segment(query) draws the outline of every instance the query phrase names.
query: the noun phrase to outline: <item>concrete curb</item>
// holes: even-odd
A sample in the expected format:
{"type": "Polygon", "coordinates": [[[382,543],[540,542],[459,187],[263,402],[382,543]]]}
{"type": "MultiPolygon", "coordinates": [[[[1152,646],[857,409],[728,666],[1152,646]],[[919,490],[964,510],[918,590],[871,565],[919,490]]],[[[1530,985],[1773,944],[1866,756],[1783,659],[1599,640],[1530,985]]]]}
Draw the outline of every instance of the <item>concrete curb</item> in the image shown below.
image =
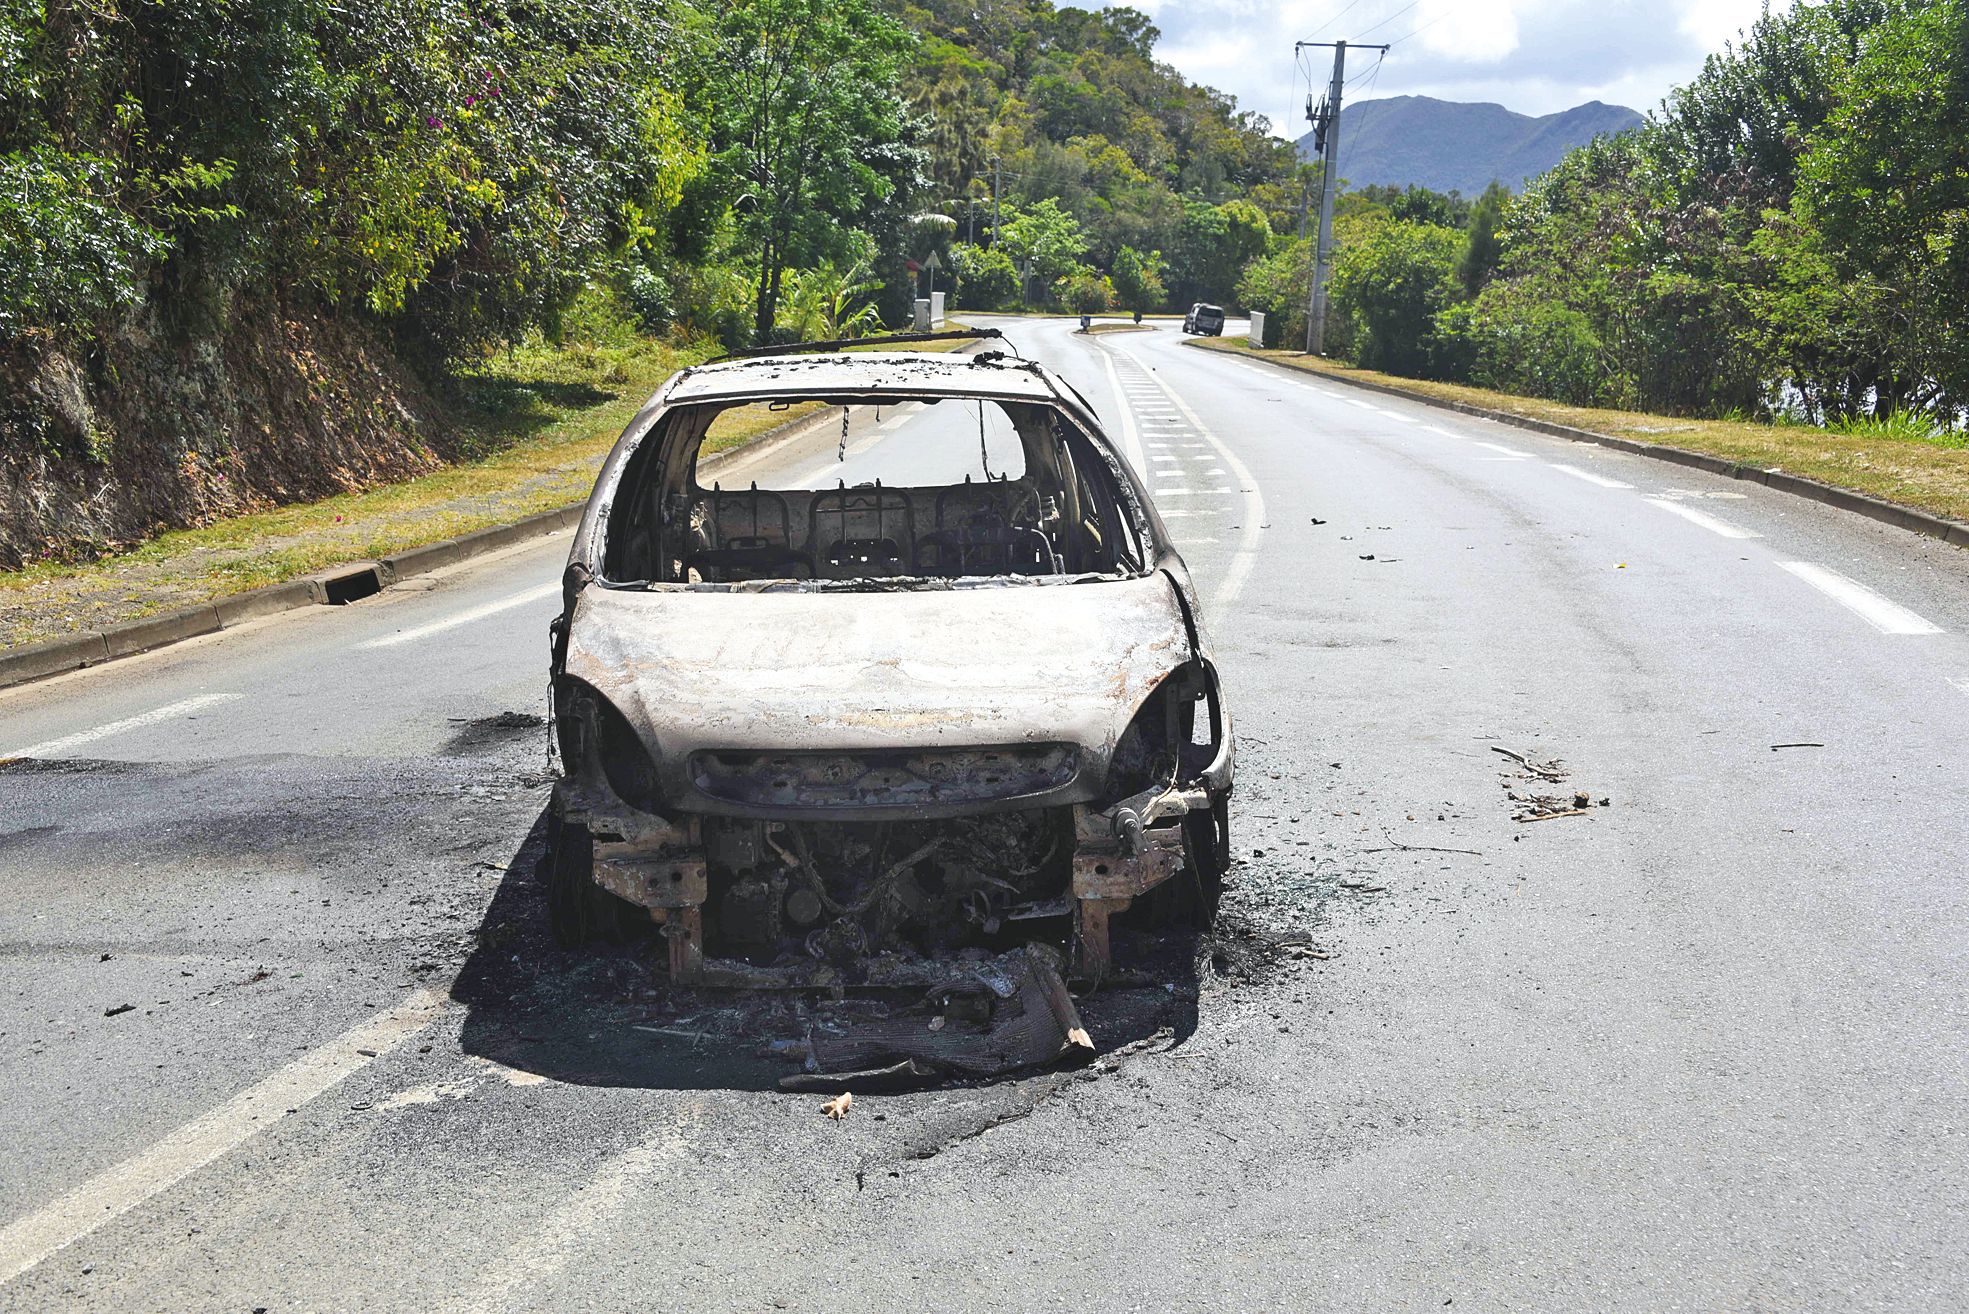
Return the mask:
{"type": "MultiPolygon", "coordinates": [[[[0,653],[0,689],[96,665],[237,626],[250,620],[307,606],[345,604],[376,593],[400,580],[466,561],[533,539],[577,527],[586,507],[585,500],[461,536],[408,549],[376,561],[349,562],[321,572],[185,608],[0,653]]],[[[699,462],[700,473],[713,473],[742,456],[754,459],[833,420],[830,411],[791,419],[699,462]]],[[[986,338],[958,350],[973,352],[986,338]]]]}
{"type": "Polygon", "coordinates": [[[1394,386],[1337,376],[1321,371],[1301,369],[1247,353],[1211,347],[1186,339],[1184,344],[1303,376],[1308,376],[1573,441],[1587,443],[1750,482],[1852,512],[1886,524],[1947,542],[1955,546],[1969,548],[1969,523],[1960,522],[1802,476],[1733,462],[1713,455],[1667,445],[1642,442],[1445,399],[1394,386]]]}

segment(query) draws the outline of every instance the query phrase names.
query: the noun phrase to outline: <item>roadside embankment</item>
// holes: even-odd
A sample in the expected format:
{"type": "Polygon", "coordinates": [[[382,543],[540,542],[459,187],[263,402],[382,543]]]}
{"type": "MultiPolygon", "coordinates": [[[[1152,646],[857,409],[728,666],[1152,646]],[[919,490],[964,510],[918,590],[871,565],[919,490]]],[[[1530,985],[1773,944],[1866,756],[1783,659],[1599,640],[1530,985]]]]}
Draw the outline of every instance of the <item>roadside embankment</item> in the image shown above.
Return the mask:
{"type": "Polygon", "coordinates": [[[1252,348],[1239,338],[1187,339],[1190,346],[1248,357],[1344,383],[1580,441],[1588,441],[1760,483],[1969,547],[1969,441],[1958,445],[1884,433],[1840,433],[1812,426],[1681,418],[1574,406],[1461,385],[1411,379],[1362,369],[1293,351],[1252,348]]]}

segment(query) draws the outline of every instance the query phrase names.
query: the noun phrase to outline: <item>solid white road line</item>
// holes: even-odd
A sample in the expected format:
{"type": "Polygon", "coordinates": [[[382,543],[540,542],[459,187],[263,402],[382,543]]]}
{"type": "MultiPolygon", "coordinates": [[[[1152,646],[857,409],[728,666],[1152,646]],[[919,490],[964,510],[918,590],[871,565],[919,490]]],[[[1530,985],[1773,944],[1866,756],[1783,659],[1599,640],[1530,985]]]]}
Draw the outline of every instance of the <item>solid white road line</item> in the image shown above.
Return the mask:
{"type": "Polygon", "coordinates": [[[1942,632],[1940,627],[1842,574],[1810,562],[1788,561],[1778,563],[1782,569],[1796,576],[1857,614],[1882,633],[1893,635],[1937,634],[1942,632]]]}
{"type": "Polygon", "coordinates": [[[287,1065],[210,1112],[182,1126],[145,1151],[93,1177],[50,1204],[0,1230],[0,1284],[13,1280],[51,1255],[168,1188],[268,1128],[428,1025],[442,1011],[442,999],[428,991],[419,991],[397,1006],[378,1014],[287,1065]]]}
{"type": "Polygon", "coordinates": [[[238,700],[242,695],[235,693],[215,693],[186,699],[139,714],[65,736],[44,741],[0,754],[0,759],[51,756],[126,731],[187,716],[205,708],[238,700]]]}
{"type": "Polygon", "coordinates": [[[1604,488],[1613,489],[1631,489],[1633,485],[1597,474],[1574,466],[1560,463],[1547,463],[1554,469],[1571,476],[1604,488]]]}
{"type": "MultiPolygon", "coordinates": [[[[1228,614],[1256,563],[1261,531],[1266,519],[1264,502],[1257,480],[1232,449],[1216,436],[1184,399],[1159,376],[1151,375],[1152,379],[1191,423],[1197,434],[1217,450],[1224,462],[1236,475],[1243,502],[1238,545],[1208,604],[1214,619],[1219,621],[1228,614]]],[[[1229,494],[1232,489],[1180,490],[1200,495],[1229,494]]]]}
{"type": "Polygon", "coordinates": [[[1660,508],[1721,536],[1734,539],[1751,539],[1763,537],[1759,532],[1743,528],[1705,513],[1669,500],[1649,497],[1643,499],[1646,503],[1660,508]]]}
{"type": "Polygon", "coordinates": [[[1485,441],[1476,441],[1474,445],[1507,455],[1516,459],[1523,459],[1528,455],[1524,452],[1501,445],[1485,441]]]}
{"type": "Polygon", "coordinates": [[[456,614],[446,619],[363,642],[355,646],[361,649],[375,649],[395,646],[411,642],[492,616],[507,610],[559,594],[563,587],[558,583],[542,586],[456,614]]]}
{"type": "Polygon", "coordinates": [[[1155,495],[1159,497],[1170,496],[1227,495],[1238,490],[1223,487],[1209,488],[1164,488],[1160,487],[1155,490],[1155,495]]]}
{"type": "Polygon", "coordinates": [[[1969,676],[1962,677],[1946,677],[1950,685],[1965,694],[1969,694],[1969,676]]]}
{"type": "Polygon", "coordinates": [[[1353,398],[1345,398],[1348,404],[1355,406],[1362,409],[1379,412],[1380,408],[1368,402],[1353,398]]]}
{"type": "Polygon", "coordinates": [[[1448,438],[1462,440],[1463,436],[1435,425],[1425,424],[1421,427],[1431,433],[1448,438]]]}

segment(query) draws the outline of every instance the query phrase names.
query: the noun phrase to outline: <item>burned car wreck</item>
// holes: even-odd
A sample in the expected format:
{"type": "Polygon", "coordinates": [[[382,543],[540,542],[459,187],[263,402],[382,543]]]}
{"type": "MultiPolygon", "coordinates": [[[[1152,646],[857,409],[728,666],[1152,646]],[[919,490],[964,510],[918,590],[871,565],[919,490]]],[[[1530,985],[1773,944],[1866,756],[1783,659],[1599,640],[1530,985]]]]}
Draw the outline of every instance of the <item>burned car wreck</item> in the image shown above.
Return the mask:
{"type": "Polygon", "coordinates": [[[1124,980],[1131,969],[1115,928],[1198,924],[1210,916],[1227,863],[1233,739],[1189,577],[1140,482],[1072,387],[1039,365],[992,351],[968,355],[888,352],[763,355],[683,370],[634,419],[605,463],[572,546],[551,651],[552,738],[556,775],[547,870],[552,927],[564,946],[652,920],[661,929],[671,981],[700,987],[936,989],[1003,976],[1008,954],[1032,967],[1039,1001],[1065,999],[1057,979],[1124,980]],[[720,415],[739,406],[815,407],[843,436],[814,477],[735,487],[699,478],[699,451],[720,415]],[[918,453],[912,426],[875,439],[911,481],[850,480],[848,416],[897,414],[896,407],[942,421],[918,453]]]}

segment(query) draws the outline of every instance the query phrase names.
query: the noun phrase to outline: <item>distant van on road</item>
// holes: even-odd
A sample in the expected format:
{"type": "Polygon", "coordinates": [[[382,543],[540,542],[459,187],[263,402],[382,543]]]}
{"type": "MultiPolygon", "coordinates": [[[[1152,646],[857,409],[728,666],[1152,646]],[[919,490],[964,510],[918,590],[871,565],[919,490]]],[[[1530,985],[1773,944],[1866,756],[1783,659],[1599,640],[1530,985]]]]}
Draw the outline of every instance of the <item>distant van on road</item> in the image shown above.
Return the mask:
{"type": "Polygon", "coordinates": [[[1209,336],[1220,336],[1225,322],[1225,314],[1221,307],[1208,303],[1194,303],[1184,319],[1183,332],[1209,336]]]}

